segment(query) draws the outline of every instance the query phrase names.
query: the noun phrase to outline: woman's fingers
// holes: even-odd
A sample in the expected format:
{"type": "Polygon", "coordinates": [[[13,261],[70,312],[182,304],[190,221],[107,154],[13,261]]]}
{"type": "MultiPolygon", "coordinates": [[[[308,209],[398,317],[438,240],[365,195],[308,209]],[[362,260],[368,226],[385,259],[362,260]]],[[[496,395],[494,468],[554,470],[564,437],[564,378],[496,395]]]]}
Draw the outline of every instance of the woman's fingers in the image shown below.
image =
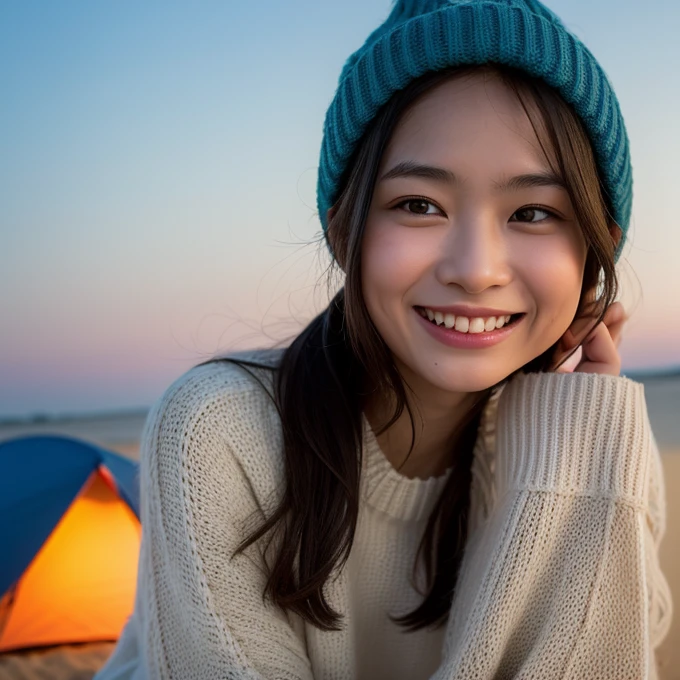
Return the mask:
{"type": "Polygon", "coordinates": [[[555,368],[555,372],[566,373],[572,373],[581,362],[582,358],[582,348],[579,346],[575,352],[566,360],[562,359],[563,363],[562,363],[555,368]]]}
{"type": "Polygon", "coordinates": [[[621,362],[616,343],[612,337],[607,326],[604,322],[600,322],[582,343],[582,361],[574,370],[578,372],[620,375],[621,362]]]}
{"type": "Polygon", "coordinates": [[[617,347],[620,343],[623,327],[628,318],[622,304],[619,302],[615,302],[608,308],[603,320],[608,329],[611,337],[617,347]]]}
{"type": "Polygon", "coordinates": [[[561,351],[567,354],[575,347],[580,346],[579,350],[560,366],[554,369],[560,372],[570,372],[575,371],[582,372],[603,373],[615,375],[620,375],[621,360],[617,349],[621,339],[623,327],[628,318],[622,304],[618,301],[611,304],[607,309],[601,323],[596,323],[597,319],[591,316],[582,316],[576,319],[562,337],[560,347],[561,351]]]}

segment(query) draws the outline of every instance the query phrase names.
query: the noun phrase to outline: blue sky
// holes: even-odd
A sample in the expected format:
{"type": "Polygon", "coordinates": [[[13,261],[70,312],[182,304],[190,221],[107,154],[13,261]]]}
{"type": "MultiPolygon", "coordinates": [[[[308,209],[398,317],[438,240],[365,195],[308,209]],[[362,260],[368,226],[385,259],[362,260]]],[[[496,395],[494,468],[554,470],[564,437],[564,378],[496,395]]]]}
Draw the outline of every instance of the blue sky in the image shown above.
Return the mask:
{"type": "MultiPolygon", "coordinates": [[[[345,59],[390,12],[389,0],[227,2],[26,2],[0,4],[0,193],[2,246],[0,257],[0,416],[122,408],[150,404],[175,377],[217,350],[261,344],[291,336],[324,302],[323,263],[313,246],[300,246],[318,234],[314,191],[323,119],[345,59]]],[[[680,9],[671,1],[554,0],[547,3],[598,57],[618,93],[631,141],[635,188],[633,218],[623,272],[624,303],[637,307],[621,345],[625,367],[680,365],[680,237],[673,200],[680,148],[678,86],[680,9]]]]}

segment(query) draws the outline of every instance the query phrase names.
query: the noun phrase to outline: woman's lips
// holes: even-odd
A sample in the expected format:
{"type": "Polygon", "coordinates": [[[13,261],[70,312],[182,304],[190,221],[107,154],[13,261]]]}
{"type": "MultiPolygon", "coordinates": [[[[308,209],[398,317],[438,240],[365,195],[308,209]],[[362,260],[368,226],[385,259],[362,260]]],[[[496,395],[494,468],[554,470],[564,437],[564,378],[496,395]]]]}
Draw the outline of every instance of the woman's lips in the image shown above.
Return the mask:
{"type": "Polygon", "coordinates": [[[444,344],[455,348],[470,349],[479,349],[489,347],[499,343],[506,339],[522,321],[526,314],[521,314],[499,329],[477,333],[465,333],[457,331],[453,328],[447,328],[430,321],[421,315],[417,309],[413,308],[418,320],[432,337],[444,344]]]}

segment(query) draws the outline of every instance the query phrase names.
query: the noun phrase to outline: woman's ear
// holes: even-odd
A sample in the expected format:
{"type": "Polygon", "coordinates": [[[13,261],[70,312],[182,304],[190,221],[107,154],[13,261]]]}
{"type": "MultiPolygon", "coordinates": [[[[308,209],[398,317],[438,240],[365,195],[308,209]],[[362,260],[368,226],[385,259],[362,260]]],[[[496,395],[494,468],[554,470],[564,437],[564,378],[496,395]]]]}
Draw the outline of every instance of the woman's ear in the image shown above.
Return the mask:
{"type": "Polygon", "coordinates": [[[609,228],[609,232],[612,238],[614,245],[615,250],[618,246],[622,237],[622,231],[620,227],[616,223],[612,222],[609,228]]]}

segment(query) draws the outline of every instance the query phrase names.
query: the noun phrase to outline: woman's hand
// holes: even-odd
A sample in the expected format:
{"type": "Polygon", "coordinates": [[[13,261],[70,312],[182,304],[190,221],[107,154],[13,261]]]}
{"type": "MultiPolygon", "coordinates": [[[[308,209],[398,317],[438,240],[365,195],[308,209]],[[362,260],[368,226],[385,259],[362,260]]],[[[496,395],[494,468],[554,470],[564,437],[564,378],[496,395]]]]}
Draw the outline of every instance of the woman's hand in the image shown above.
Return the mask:
{"type": "Polygon", "coordinates": [[[576,346],[582,343],[580,348],[566,363],[554,369],[558,372],[579,372],[605,374],[619,376],[621,367],[621,360],[618,350],[623,326],[627,318],[623,305],[619,302],[614,302],[607,310],[603,320],[593,328],[594,319],[590,317],[583,317],[576,320],[564,334],[560,342],[560,349],[567,354],[576,346]]]}

